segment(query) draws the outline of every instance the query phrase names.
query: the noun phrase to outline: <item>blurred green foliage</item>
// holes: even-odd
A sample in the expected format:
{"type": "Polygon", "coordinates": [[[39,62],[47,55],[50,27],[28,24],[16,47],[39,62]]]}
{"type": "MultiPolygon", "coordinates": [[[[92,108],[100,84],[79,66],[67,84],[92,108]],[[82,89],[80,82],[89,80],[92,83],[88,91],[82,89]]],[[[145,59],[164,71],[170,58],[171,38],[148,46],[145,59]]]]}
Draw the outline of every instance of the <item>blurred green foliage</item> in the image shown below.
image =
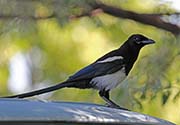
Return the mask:
{"type": "MultiPolygon", "coordinates": [[[[102,14],[92,17],[85,16],[80,18],[71,19],[70,16],[79,14],[83,11],[87,11],[92,8],[88,4],[95,2],[92,0],[87,1],[73,0],[54,0],[50,1],[46,0],[30,0],[26,1],[20,0],[0,0],[0,15],[7,15],[7,17],[0,17],[0,86],[0,92],[1,96],[11,94],[13,94],[7,86],[10,72],[9,67],[9,62],[14,55],[20,52],[21,53],[28,54],[31,61],[32,89],[36,89],[36,85],[45,81],[50,84],[54,84],[67,79],[72,74],[83,67],[91,63],[101,56],[109,51],[119,47],[132,33],[141,33],[155,40],[157,44],[144,48],[141,52],[139,58],[128,77],[119,88],[112,91],[112,97],[115,101],[123,106],[133,110],[145,113],[166,119],[180,124],[179,114],[180,116],[180,105],[180,42],[180,38],[174,36],[170,33],[151,26],[141,24],[131,20],[116,18],[106,14],[102,14]],[[56,13],[56,18],[51,15],[52,13],[56,13]],[[32,17],[43,17],[38,19],[32,17]]],[[[117,0],[104,0],[103,2],[107,4],[142,13],[171,12],[175,10],[168,4],[153,0],[146,1],[140,0],[117,0]]],[[[97,94],[97,91],[93,90],[65,89],[58,91],[48,98],[52,100],[74,101],[100,103],[104,103],[97,94]]]]}

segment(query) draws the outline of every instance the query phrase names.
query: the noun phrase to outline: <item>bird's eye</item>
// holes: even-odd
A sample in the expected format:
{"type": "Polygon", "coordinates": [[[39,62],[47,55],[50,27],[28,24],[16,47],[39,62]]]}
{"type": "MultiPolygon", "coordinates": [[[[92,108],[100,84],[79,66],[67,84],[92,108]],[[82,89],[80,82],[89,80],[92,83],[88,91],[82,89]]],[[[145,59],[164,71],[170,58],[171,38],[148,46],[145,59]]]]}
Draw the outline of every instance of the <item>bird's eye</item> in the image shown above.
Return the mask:
{"type": "Polygon", "coordinates": [[[140,40],[137,36],[135,39],[135,41],[139,41],[140,40]]]}
{"type": "Polygon", "coordinates": [[[134,37],[134,40],[136,44],[140,44],[141,42],[140,38],[136,37],[135,39],[134,37]]]}

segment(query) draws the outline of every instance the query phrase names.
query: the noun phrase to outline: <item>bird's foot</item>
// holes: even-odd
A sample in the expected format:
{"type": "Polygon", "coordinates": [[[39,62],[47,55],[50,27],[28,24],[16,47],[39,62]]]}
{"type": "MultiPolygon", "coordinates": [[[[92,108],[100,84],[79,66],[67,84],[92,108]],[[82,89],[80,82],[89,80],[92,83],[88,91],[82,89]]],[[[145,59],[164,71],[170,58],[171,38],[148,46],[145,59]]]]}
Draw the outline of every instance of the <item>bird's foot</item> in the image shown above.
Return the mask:
{"type": "Polygon", "coordinates": [[[123,110],[130,111],[129,109],[118,106],[120,105],[112,104],[114,105],[110,104],[107,103],[106,106],[109,107],[119,109],[123,110]]]}

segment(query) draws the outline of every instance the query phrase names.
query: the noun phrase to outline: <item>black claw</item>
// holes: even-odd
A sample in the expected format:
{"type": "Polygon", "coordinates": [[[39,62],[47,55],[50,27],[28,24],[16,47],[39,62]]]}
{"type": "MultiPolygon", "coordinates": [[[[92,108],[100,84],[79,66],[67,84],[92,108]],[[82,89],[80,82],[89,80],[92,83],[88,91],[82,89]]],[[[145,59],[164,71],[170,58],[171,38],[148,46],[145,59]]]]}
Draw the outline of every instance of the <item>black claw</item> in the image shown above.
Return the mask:
{"type": "Polygon", "coordinates": [[[111,100],[110,101],[109,95],[109,91],[99,91],[99,95],[107,102],[106,105],[108,107],[119,109],[124,110],[131,111],[125,108],[121,107],[115,103],[111,100]]]}
{"type": "Polygon", "coordinates": [[[123,110],[130,111],[129,109],[121,107],[118,105],[109,105],[107,102],[106,105],[108,107],[119,109],[123,110]]]}

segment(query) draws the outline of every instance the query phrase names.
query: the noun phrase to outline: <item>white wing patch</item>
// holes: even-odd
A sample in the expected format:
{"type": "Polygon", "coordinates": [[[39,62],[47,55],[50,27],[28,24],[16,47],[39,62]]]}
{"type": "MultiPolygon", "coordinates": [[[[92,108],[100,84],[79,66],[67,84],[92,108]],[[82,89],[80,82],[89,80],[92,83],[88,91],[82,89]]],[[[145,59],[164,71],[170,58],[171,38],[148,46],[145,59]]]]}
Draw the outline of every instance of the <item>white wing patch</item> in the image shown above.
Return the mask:
{"type": "Polygon", "coordinates": [[[101,61],[96,62],[98,63],[102,63],[111,62],[116,60],[123,59],[123,57],[121,56],[113,56],[115,57],[110,57],[105,59],[101,61]]]}
{"type": "Polygon", "coordinates": [[[96,89],[101,90],[110,90],[114,88],[123,81],[126,77],[125,71],[125,67],[122,68],[122,69],[112,74],[108,74],[106,75],[93,78],[90,82],[93,86],[95,86],[96,89]]]}

